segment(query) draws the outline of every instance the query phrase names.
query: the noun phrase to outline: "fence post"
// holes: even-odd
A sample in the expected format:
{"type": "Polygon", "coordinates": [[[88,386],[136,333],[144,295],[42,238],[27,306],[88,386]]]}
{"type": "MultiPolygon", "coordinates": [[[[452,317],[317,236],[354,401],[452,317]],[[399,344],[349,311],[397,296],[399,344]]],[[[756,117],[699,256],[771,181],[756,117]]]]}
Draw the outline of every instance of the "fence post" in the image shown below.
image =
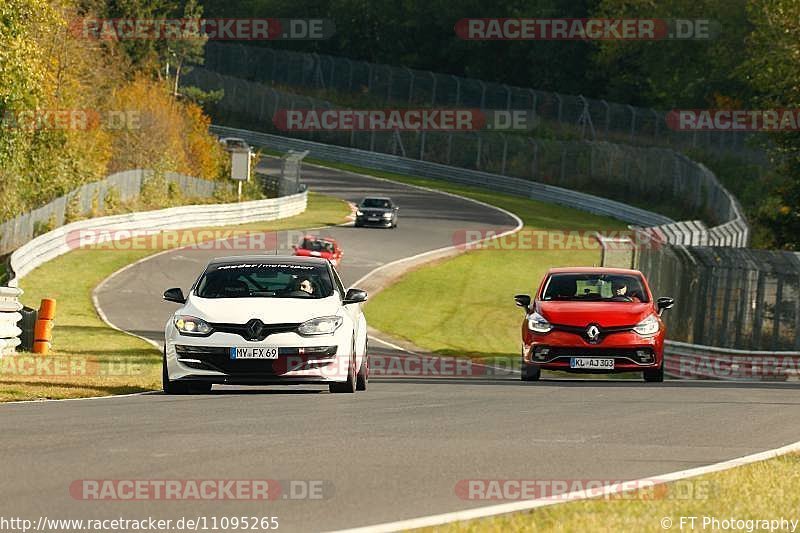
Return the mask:
{"type": "Polygon", "coordinates": [[[511,110],[511,90],[509,86],[503,83],[502,87],[506,90],[507,94],[506,101],[506,110],[509,111],[511,110]]]}
{"type": "Polygon", "coordinates": [[[560,129],[562,126],[562,107],[563,103],[562,99],[559,95],[558,93],[553,93],[558,103],[557,108],[557,121],[559,124],[560,129]]]}
{"type": "Polygon", "coordinates": [[[757,285],[756,300],[754,312],[753,333],[752,345],[754,349],[761,349],[761,338],[763,323],[763,313],[765,284],[765,271],[757,271],[757,285]]]}
{"type": "Polygon", "coordinates": [[[507,157],[508,141],[506,135],[502,135],[503,139],[503,150],[502,155],[501,170],[500,174],[505,175],[507,157]]]}
{"type": "Polygon", "coordinates": [[[482,138],[480,134],[477,135],[478,139],[478,144],[476,152],[476,169],[480,169],[480,162],[482,147],[482,138]]]}
{"type": "Polygon", "coordinates": [[[432,90],[431,105],[435,107],[436,95],[437,83],[437,79],[435,73],[431,72],[429,72],[432,78],[433,83],[432,86],[432,90]]]}
{"type": "Polygon", "coordinates": [[[631,112],[631,117],[630,136],[630,140],[633,141],[635,134],[636,117],[636,113],[635,108],[631,105],[626,106],[628,107],[631,112]]]}
{"type": "Polygon", "coordinates": [[[777,278],[773,317],[773,332],[771,345],[770,349],[775,350],[780,350],[779,341],[779,337],[781,322],[780,320],[783,295],[783,275],[778,273],[777,278]]]}
{"type": "Polygon", "coordinates": [[[404,67],[403,68],[409,73],[410,77],[409,86],[408,103],[410,104],[411,103],[413,98],[414,84],[415,76],[413,72],[410,68],[404,67]]]}
{"type": "Polygon", "coordinates": [[[484,109],[485,107],[486,84],[478,79],[478,83],[480,84],[481,90],[480,109],[484,109]]]}
{"type": "Polygon", "coordinates": [[[447,145],[447,158],[446,160],[448,165],[451,164],[451,154],[452,146],[453,134],[449,132],[448,136],[447,145]]]}
{"type": "Polygon", "coordinates": [[[420,146],[419,159],[420,161],[424,161],[424,157],[426,138],[426,133],[427,133],[424,129],[421,133],[420,146]]]}
{"type": "Polygon", "coordinates": [[[352,92],[353,76],[353,61],[349,59],[344,58],[348,65],[348,90],[352,92]]]}
{"type": "Polygon", "coordinates": [[[795,341],[795,350],[800,350],[800,276],[796,276],[794,279],[795,289],[795,341]]]}
{"type": "Polygon", "coordinates": [[[659,128],[661,117],[657,111],[653,109],[654,110],[651,110],[653,114],[655,119],[654,126],[654,140],[658,138],[659,128]]]}
{"type": "Polygon", "coordinates": [[[460,91],[461,87],[460,78],[454,75],[450,76],[455,80],[456,84],[456,99],[455,104],[456,106],[460,105],[460,98],[461,96],[460,91]]]}
{"type": "Polygon", "coordinates": [[[611,118],[610,113],[610,106],[606,100],[601,100],[601,102],[605,107],[606,111],[605,130],[605,136],[606,140],[608,139],[610,123],[611,118]]]}

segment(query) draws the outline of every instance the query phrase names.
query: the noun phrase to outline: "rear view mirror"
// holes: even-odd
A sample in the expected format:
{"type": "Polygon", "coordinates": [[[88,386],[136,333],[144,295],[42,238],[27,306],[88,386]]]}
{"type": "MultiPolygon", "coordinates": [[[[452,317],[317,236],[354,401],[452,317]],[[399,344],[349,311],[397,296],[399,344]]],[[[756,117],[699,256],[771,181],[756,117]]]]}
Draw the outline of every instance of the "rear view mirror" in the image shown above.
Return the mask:
{"type": "Polygon", "coordinates": [[[187,303],[181,288],[171,288],[164,292],[163,297],[164,300],[167,301],[182,304],[187,303]]]}
{"type": "Polygon", "coordinates": [[[355,288],[352,288],[348,290],[343,302],[345,305],[350,304],[363,302],[367,300],[367,292],[363,290],[355,288]]]}
{"type": "Polygon", "coordinates": [[[659,297],[657,300],[656,305],[659,315],[665,310],[672,308],[674,304],[674,298],[668,297],[659,297]]]}
{"type": "Polygon", "coordinates": [[[514,295],[514,299],[517,306],[525,308],[526,310],[530,307],[531,299],[530,295],[524,294],[514,295]]]}

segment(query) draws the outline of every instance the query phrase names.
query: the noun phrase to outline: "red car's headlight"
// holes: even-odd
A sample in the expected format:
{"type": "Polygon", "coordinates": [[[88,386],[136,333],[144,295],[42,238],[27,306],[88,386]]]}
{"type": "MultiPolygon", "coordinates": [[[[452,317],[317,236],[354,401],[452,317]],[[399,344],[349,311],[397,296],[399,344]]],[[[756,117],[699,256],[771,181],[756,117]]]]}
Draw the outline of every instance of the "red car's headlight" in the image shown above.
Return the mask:
{"type": "Polygon", "coordinates": [[[528,329],[536,333],[546,333],[552,330],[552,326],[543,316],[538,313],[534,311],[527,318],[528,325],[528,329]]]}
{"type": "Polygon", "coordinates": [[[648,337],[657,334],[660,328],[659,322],[656,316],[651,314],[646,318],[636,325],[632,330],[641,336],[648,337]]]}

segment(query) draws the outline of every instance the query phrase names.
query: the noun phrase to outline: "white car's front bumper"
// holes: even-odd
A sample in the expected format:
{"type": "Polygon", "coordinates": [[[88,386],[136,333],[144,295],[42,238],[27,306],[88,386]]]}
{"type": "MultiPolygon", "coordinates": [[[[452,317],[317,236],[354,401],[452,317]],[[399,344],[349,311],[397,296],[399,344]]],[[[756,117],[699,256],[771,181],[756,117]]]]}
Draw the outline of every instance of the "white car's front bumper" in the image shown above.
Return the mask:
{"type": "Polygon", "coordinates": [[[199,380],[218,383],[261,384],[279,383],[280,384],[346,382],[351,365],[353,336],[350,328],[340,327],[334,334],[305,337],[293,332],[277,333],[268,336],[263,342],[246,341],[242,336],[232,333],[216,332],[207,337],[188,336],[179,334],[174,327],[168,326],[165,347],[167,369],[170,380],[199,380]],[[279,350],[278,359],[235,359],[231,357],[230,348],[258,348],[275,347],[279,350]]]}

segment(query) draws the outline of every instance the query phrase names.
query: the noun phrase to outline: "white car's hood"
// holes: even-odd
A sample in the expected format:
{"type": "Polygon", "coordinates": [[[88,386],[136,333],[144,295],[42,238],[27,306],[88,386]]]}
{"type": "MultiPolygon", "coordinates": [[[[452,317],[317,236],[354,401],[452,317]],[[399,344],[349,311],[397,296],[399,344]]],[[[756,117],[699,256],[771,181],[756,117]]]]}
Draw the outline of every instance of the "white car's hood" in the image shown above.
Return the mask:
{"type": "Polygon", "coordinates": [[[192,315],[210,322],[219,323],[245,324],[252,319],[259,319],[266,324],[275,323],[301,323],[313,318],[325,316],[336,315],[341,305],[339,297],[335,294],[331,297],[320,299],[276,298],[216,298],[210,299],[200,298],[192,294],[189,299],[181,314],[192,315]]]}

